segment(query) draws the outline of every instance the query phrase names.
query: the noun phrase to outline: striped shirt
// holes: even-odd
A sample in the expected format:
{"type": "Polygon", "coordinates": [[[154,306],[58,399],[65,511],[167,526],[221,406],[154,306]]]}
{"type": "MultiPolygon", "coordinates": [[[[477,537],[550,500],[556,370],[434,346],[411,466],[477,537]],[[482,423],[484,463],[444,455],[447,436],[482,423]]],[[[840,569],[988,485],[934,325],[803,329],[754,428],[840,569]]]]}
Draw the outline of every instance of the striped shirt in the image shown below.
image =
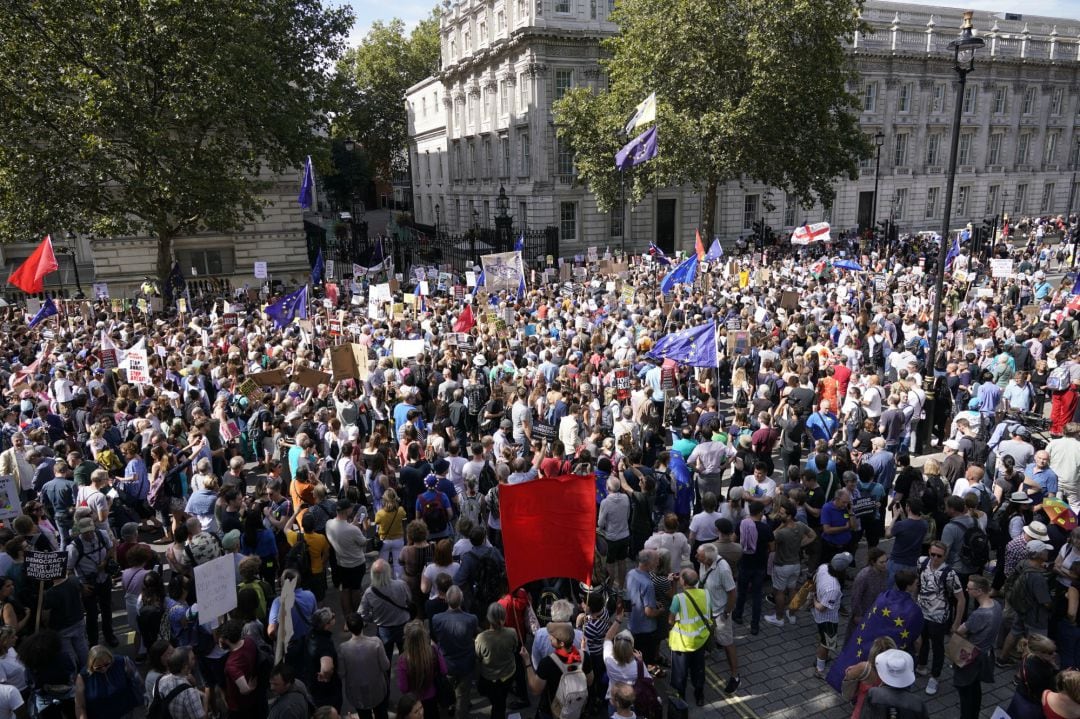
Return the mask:
{"type": "Polygon", "coordinates": [[[818,568],[815,578],[815,600],[826,608],[819,611],[816,605],[811,607],[811,613],[814,620],[817,624],[828,623],[839,624],[839,611],[842,595],[841,586],[838,580],[829,573],[829,564],[823,564],[818,568]]]}

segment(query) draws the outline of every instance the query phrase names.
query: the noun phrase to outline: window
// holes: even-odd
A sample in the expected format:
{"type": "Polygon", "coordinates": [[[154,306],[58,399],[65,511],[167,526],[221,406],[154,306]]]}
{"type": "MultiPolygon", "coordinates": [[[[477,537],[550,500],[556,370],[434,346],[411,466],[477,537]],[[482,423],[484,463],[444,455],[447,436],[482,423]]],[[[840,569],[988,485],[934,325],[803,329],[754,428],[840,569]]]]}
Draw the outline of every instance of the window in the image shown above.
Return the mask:
{"type": "Polygon", "coordinates": [[[469,227],[475,226],[478,222],[478,214],[475,209],[475,205],[474,200],[468,200],[468,216],[462,220],[464,224],[469,227]]]}
{"type": "Polygon", "coordinates": [[[1021,215],[1024,211],[1028,184],[1018,184],[1016,190],[1014,199],[1013,214],[1016,215],[1021,215]]]}
{"type": "Polygon", "coordinates": [[[505,30],[506,25],[505,14],[501,9],[496,15],[496,27],[498,32],[501,33],[505,30]]]}
{"type": "Polygon", "coordinates": [[[1052,92],[1051,97],[1050,110],[1050,114],[1055,116],[1061,114],[1063,96],[1063,92],[1062,88],[1055,88],[1052,92]]]}
{"type": "Polygon", "coordinates": [[[788,193],[785,198],[785,202],[783,223],[785,227],[793,227],[796,223],[797,200],[795,195],[788,193]]]}
{"type": "Polygon", "coordinates": [[[569,142],[566,139],[560,138],[557,141],[557,174],[562,177],[564,182],[569,180],[575,174],[574,161],[574,155],[569,142]]]}
{"type": "Polygon", "coordinates": [[[470,112],[472,125],[475,131],[479,124],[479,106],[481,102],[480,94],[471,94],[469,97],[469,104],[472,112],[470,112]]]}
{"type": "Polygon", "coordinates": [[[822,221],[826,222],[831,224],[833,219],[833,206],[824,206],[823,204],[821,213],[822,221]]]}
{"type": "Polygon", "coordinates": [[[519,176],[526,176],[530,175],[530,156],[529,133],[526,131],[519,131],[519,155],[520,159],[519,172],[519,176]]]}
{"type": "Polygon", "coordinates": [[[1080,142],[1074,142],[1071,147],[1071,152],[1070,150],[1071,158],[1070,162],[1073,168],[1076,168],[1080,162],[1080,142]]]}
{"type": "Polygon", "coordinates": [[[421,101],[421,116],[426,118],[427,112],[426,98],[422,96],[421,101]]]}
{"type": "Polygon", "coordinates": [[[517,7],[515,16],[517,20],[521,20],[526,18],[527,12],[527,0],[517,0],[517,7]]]}
{"type": "Polygon", "coordinates": [[[997,210],[1000,193],[1000,185],[991,185],[988,189],[985,213],[988,214],[995,214],[997,210]]]}
{"type": "Polygon", "coordinates": [[[1027,115],[1033,114],[1037,108],[1037,87],[1029,87],[1025,89],[1022,110],[1022,114],[1027,115]]]}
{"type": "Polygon", "coordinates": [[[870,82],[865,85],[863,95],[863,108],[864,112],[875,112],[876,108],[877,88],[877,82],[870,82]]]}
{"type": "Polygon", "coordinates": [[[462,177],[461,153],[460,142],[456,141],[451,145],[451,162],[450,166],[451,174],[452,181],[459,181],[462,177]]]}
{"type": "Polygon", "coordinates": [[[963,114],[972,114],[976,111],[977,101],[977,88],[974,86],[967,86],[965,89],[963,98],[962,109],[963,114]]]}
{"type": "Polygon", "coordinates": [[[528,215],[527,210],[527,201],[519,201],[518,215],[517,219],[519,228],[526,228],[528,223],[527,222],[528,215]]]}
{"type": "Polygon", "coordinates": [[[971,165],[971,159],[972,133],[966,132],[960,135],[958,146],[957,161],[959,165],[971,165]]]}
{"type": "Polygon", "coordinates": [[[927,191],[927,195],[925,211],[925,218],[930,219],[935,217],[937,213],[937,206],[939,198],[939,194],[940,188],[936,187],[930,187],[927,191]]]}
{"type": "Polygon", "coordinates": [[[489,40],[486,20],[479,23],[478,38],[478,45],[485,42],[485,41],[489,40]]]}
{"type": "Polygon", "coordinates": [[[493,148],[491,139],[484,139],[484,156],[485,160],[483,176],[485,178],[491,178],[494,174],[494,163],[493,148]]]}
{"type": "Polygon", "coordinates": [[[233,274],[235,265],[233,248],[221,248],[219,249],[176,250],[177,261],[184,272],[189,272],[200,277],[210,275],[233,274]]]}
{"type": "Polygon", "coordinates": [[[1059,132],[1049,132],[1046,137],[1046,141],[1044,147],[1043,163],[1051,163],[1055,161],[1057,144],[1059,136],[1059,132]]]}
{"type": "Polygon", "coordinates": [[[461,201],[455,198],[453,208],[453,217],[448,220],[449,224],[454,227],[459,227],[459,224],[461,216],[461,201]]]}
{"type": "Polygon", "coordinates": [[[571,13],[571,5],[569,0],[556,0],[554,10],[558,13],[571,13]]]}
{"type": "Polygon", "coordinates": [[[431,161],[430,151],[425,151],[424,162],[424,168],[427,185],[431,183],[432,174],[431,169],[432,162],[431,161]]]}
{"type": "Polygon", "coordinates": [[[436,175],[437,181],[441,183],[443,180],[443,153],[439,152],[436,156],[436,165],[437,171],[436,175]]]}
{"type": "Polygon", "coordinates": [[[906,205],[906,201],[908,192],[907,188],[898,188],[894,197],[895,209],[895,219],[900,220],[903,216],[906,205]]]}
{"type": "Polygon", "coordinates": [[[932,93],[932,113],[941,113],[944,111],[945,91],[945,84],[938,83],[933,86],[932,93]]]}
{"type": "Polygon", "coordinates": [[[510,93],[508,83],[506,80],[502,80],[499,85],[500,107],[500,111],[503,115],[508,114],[509,110],[510,93]]]}
{"type": "Polygon", "coordinates": [[[523,73],[518,76],[519,98],[519,107],[523,109],[528,108],[530,99],[529,94],[529,76],[523,73]]]}
{"type": "Polygon", "coordinates": [[[554,100],[560,100],[573,85],[573,69],[562,69],[560,70],[555,70],[555,89],[554,100]]]}
{"type": "Polygon", "coordinates": [[[499,177],[507,179],[510,175],[510,142],[508,137],[504,135],[499,137],[500,153],[500,168],[499,177]]]}
{"type": "Polygon", "coordinates": [[[897,133],[895,137],[894,160],[894,166],[899,167],[905,166],[907,161],[908,133],[897,133]]]}
{"type": "Polygon", "coordinates": [[[911,83],[904,83],[899,86],[898,99],[898,112],[905,113],[910,111],[912,87],[911,83]]]}
{"type": "Polygon", "coordinates": [[[1022,165],[1028,163],[1031,139],[1031,133],[1021,133],[1018,140],[1016,163],[1022,165]]]}
{"type": "Polygon", "coordinates": [[[1040,212],[1048,212],[1052,210],[1055,188],[1055,183],[1049,182],[1044,185],[1042,200],[1040,204],[1040,212]]]}
{"type": "Polygon", "coordinates": [[[743,228],[751,228],[753,224],[758,218],[758,210],[760,197],[756,194],[749,194],[744,196],[744,211],[743,228]]]}
{"type": "Polygon", "coordinates": [[[926,165],[931,166],[938,166],[940,158],[940,143],[941,137],[940,133],[931,133],[927,138],[926,165]]]}
{"type": "Polygon", "coordinates": [[[957,216],[964,217],[967,215],[968,205],[968,201],[970,194],[970,186],[962,186],[957,188],[956,211],[957,216]]]}
{"type": "Polygon", "coordinates": [[[875,154],[870,157],[860,159],[860,167],[865,170],[874,166],[877,158],[877,152],[878,152],[873,135],[864,132],[864,138],[869,145],[875,149],[875,154]]]}
{"type": "Polygon", "coordinates": [[[1003,138],[1003,133],[994,133],[990,136],[986,162],[990,165],[997,165],[1001,164],[1001,150],[1003,138]]]}
{"type": "Polygon", "coordinates": [[[625,208],[622,202],[617,201],[613,206],[610,212],[609,228],[610,228],[609,236],[615,238],[619,238],[623,236],[624,214],[625,208]]]}
{"type": "Polygon", "coordinates": [[[477,160],[476,145],[475,141],[470,141],[469,144],[468,169],[468,179],[475,180],[477,176],[477,160]]]}
{"type": "Polygon", "coordinates": [[[1005,114],[1007,106],[1007,102],[1008,90],[1007,86],[998,86],[995,90],[994,105],[993,114],[998,115],[1005,114]]]}
{"type": "Polygon", "coordinates": [[[482,226],[486,227],[490,226],[490,201],[484,199],[482,209],[482,226]]]}
{"type": "Polygon", "coordinates": [[[469,30],[465,30],[463,37],[463,49],[465,53],[471,52],[471,33],[469,30]]]}
{"type": "Polygon", "coordinates": [[[449,43],[449,51],[451,59],[455,59],[457,52],[457,45],[455,37],[451,36],[449,43]]]}
{"type": "Polygon", "coordinates": [[[481,115],[482,119],[485,123],[489,120],[490,114],[489,110],[492,92],[489,89],[485,88],[481,92],[480,98],[481,106],[481,115]]]}
{"type": "Polygon", "coordinates": [[[571,241],[576,240],[577,202],[560,202],[560,239],[566,241],[571,241]]]}

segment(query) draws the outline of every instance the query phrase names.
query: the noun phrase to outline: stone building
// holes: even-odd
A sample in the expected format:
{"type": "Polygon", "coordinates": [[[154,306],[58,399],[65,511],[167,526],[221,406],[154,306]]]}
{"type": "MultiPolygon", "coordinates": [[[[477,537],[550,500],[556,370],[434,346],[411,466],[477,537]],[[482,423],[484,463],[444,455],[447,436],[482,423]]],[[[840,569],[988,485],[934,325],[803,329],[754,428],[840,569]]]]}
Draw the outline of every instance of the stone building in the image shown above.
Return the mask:
{"type": "MultiPolygon", "coordinates": [[[[638,251],[654,240],[665,249],[690,247],[702,216],[702,193],[691,187],[663,188],[652,193],[629,212],[599,213],[588,189],[576,182],[572,154],[556,139],[550,106],[570,87],[604,85],[599,63],[599,40],[618,31],[609,18],[612,0],[462,0],[447,8],[442,20],[442,68],[439,75],[415,85],[407,95],[416,219],[455,232],[477,223],[491,226],[491,209],[501,186],[510,197],[515,226],[559,226],[562,254],[571,254],[588,246],[619,246],[629,217],[629,245],[638,251]]],[[[963,9],[869,0],[862,15],[873,31],[856,35],[848,51],[861,79],[855,90],[862,99],[861,123],[868,137],[882,132],[876,219],[873,215],[876,157],[864,162],[858,181],[838,180],[833,207],[801,208],[775,188],[730,182],[720,188],[717,200],[717,232],[725,243],[749,234],[752,223],[760,219],[780,233],[805,222],[830,221],[836,229],[863,226],[891,217],[902,231],[939,230],[943,217],[944,189],[956,88],[948,43],[958,35],[963,9]]],[[[1080,71],[1080,20],[976,11],[975,31],[988,45],[978,56],[964,96],[952,225],[957,227],[1005,212],[1011,215],[1066,213],[1072,194],[1072,174],[1077,162],[1080,71]]]]}

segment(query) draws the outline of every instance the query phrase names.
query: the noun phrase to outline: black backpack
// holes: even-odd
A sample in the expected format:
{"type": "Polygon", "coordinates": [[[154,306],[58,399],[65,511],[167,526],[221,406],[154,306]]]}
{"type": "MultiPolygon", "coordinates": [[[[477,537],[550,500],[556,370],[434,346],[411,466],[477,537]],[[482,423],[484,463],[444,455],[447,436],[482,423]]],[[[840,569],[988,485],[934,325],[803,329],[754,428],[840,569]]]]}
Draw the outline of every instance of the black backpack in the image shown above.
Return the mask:
{"type": "Polygon", "coordinates": [[[497,601],[506,591],[507,579],[505,565],[494,556],[491,551],[480,555],[473,589],[474,605],[476,612],[485,612],[490,603],[497,601]]]}
{"type": "Polygon", "coordinates": [[[498,482],[496,473],[490,462],[486,460],[479,474],[478,481],[478,490],[481,495],[486,495],[490,489],[496,486],[498,482]]]}
{"type": "Polygon", "coordinates": [[[172,701],[181,693],[187,689],[193,688],[189,684],[185,682],[178,685],[163,697],[159,691],[159,686],[163,677],[159,677],[154,686],[152,699],[146,713],[147,719],[170,719],[169,707],[172,701]]]}
{"type": "Polygon", "coordinates": [[[964,530],[962,542],[959,552],[959,558],[965,565],[978,571],[982,570],[990,559],[990,544],[988,536],[978,525],[977,521],[972,518],[972,525],[964,530]]]}
{"type": "Polygon", "coordinates": [[[977,466],[982,467],[985,465],[989,455],[989,448],[985,440],[977,436],[968,438],[971,443],[970,457],[965,458],[969,466],[977,466]]]}
{"type": "Polygon", "coordinates": [[[434,497],[425,499],[422,494],[420,498],[420,506],[419,517],[423,520],[431,534],[437,534],[446,530],[449,522],[448,512],[442,503],[442,493],[436,491],[434,497]]]}
{"type": "Polygon", "coordinates": [[[295,569],[300,575],[302,579],[311,576],[312,571],[310,554],[303,533],[298,533],[296,541],[287,553],[285,560],[285,567],[295,569]]]}

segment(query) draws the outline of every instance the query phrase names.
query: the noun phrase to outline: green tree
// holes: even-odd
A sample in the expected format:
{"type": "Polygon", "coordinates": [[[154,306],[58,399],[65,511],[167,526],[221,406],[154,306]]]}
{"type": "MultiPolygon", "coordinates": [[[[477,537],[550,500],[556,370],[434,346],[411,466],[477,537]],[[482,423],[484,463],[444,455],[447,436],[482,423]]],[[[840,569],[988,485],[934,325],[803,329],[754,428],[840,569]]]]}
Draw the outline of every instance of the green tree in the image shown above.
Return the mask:
{"type": "Polygon", "coordinates": [[[348,9],[329,10],[318,0],[6,0],[0,23],[0,240],[26,240],[46,230],[69,228],[110,236],[146,233],[157,239],[157,275],[167,277],[175,237],[206,230],[235,231],[261,214],[268,175],[301,166],[304,156],[321,143],[315,135],[326,110],[328,64],[339,58],[352,17],[348,9]]]}
{"type": "Polygon", "coordinates": [[[435,10],[408,34],[403,20],[395,19],[388,23],[376,22],[358,46],[349,50],[338,65],[335,85],[340,113],[335,119],[334,135],[352,137],[361,143],[377,177],[390,181],[393,171],[404,169],[407,143],[407,115],[404,98],[408,88],[438,71],[440,58],[439,11],[435,10]]]}
{"type": "Polygon", "coordinates": [[[659,157],[625,173],[630,200],[639,201],[653,187],[689,184],[705,189],[704,228],[707,237],[714,231],[717,186],[732,179],[757,181],[791,192],[807,207],[819,198],[828,206],[834,198],[833,181],[841,175],[857,178],[858,160],[871,152],[857,122],[858,98],[847,91],[847,83],[855,78],[841,42],[859,27],[860,0],[723,0],[714,4],[691,0],[619,0],[613,18],[621,33],[602,42],[610,90],[603,92],[577,87],[553,106],[558,135],[567,139],[576,155],[577,175],[588,184],[603,211],[619,199],[620,179],[613,156],[627,140],[622,130],[637,104],[655,90],[658,99],[659,157]]]}

